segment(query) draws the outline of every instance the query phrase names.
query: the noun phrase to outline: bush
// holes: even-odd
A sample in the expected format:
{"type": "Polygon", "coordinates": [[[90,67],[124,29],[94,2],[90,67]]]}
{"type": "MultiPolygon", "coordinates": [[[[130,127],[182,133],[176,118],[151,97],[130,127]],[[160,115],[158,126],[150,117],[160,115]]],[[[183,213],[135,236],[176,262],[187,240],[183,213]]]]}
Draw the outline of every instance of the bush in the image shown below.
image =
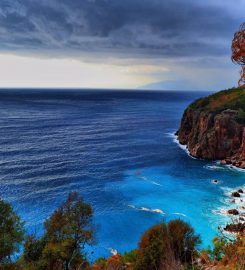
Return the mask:
{"type": "Polygon", "coordinates": [[[171,238],[171,242],[173,251],[174,251],[175,257],[183,263],[192,263],[193,256],[194,258],[196,254],[196,247],[201,243],[199,235],[195,235],[194,229],[187,223],[181,220],[173,220],[168,223],[168,226],[169,234],[171,238]]]}
{"type": "MultiPolygon", "coordinates": [[[[243,109],[239,109],[239,111],[237,117],[237,121],[242,124],[245,125],[245,111],[243,109]]],[[[244,102],[245,104],[245,101],[244,102]]]]}
{"type": "Polygon", "coordinates": [[[7,269],[6,265],[10,263],[11,261],[11,257],[15,252],[19,251],[19,246],[23,239],[24,232],[23,229],[23,223],[20,218],[14,211],[10,204],[7,203],[0,199],[0,265],[5,265],[5,269],[7,269]]]}
{"type": "Polygon", "coordinates": [[[199,236],[195,235],[192,227],[188,224],[184,222],[179,220],[169,222],[168,224],[161,224],[157,225],[146,231],[141,240],[139,244],[138,254],[136,262],[135,270],[141,270],[145,269],[149,270],[166,269],[181,269],[181,264],[191,264],[194,259],[196,246],[201,242],[199,236]]]}

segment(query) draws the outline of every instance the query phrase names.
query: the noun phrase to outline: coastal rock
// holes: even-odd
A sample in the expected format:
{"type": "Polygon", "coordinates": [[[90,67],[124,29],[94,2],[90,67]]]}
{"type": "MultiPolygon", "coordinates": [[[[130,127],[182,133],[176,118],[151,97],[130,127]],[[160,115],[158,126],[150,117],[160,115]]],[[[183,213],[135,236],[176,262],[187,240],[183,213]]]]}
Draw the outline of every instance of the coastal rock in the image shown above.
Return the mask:
{"type": "Polygon", "coordinates": [[[244,193],[242,189],[239,189],[238,192],[240,193],[244,193]]]}
{"type": "Polygon", "coordinates": [[[225,225],[227,226],[223,229],[226,231],[234,233],[243,233],[245,229],[245,224],[240,222],[238,223],[225,225]]]}
{"type": "Polygon", "coordinates": [[[228,214],[233,215],[239,215],[239,211],[235,209],[231,209],[227,211],[228,214]]]}
{"type": "Polygon", "coordinates": [[[240,193],[238,192],[233,192],[232,195],[234,197],[240,197],[240,193]]]}
{"type": "Polygon", "coordinates": [[[239,118],[241,109],[238,101],[242,97],[245,101],[245,90],[237,89],[235,90],[223,91],[209,97],[197,100],[188,107],[185,111],[182,118],[181,125],[177,133],[180,144],[186,145],[191,155],[198,158],[213,160],[221,160],[222,165],[230,164],[245,169],[245,123],[239,118]],[[226,109],[233,106],[237,103],[237,110],[233,109],[226,109]]]}

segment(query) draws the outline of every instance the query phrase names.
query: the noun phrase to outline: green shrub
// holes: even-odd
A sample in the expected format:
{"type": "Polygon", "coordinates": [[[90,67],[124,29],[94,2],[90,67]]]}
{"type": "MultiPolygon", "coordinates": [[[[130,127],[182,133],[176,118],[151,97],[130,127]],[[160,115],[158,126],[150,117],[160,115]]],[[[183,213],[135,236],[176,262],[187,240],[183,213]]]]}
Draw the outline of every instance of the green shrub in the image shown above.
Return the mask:
{"type": "Polygon", "coordinates": [[[22,242],[24,234],[23,227],[23,223],[20,218],[14,211],[10,204],[9,204],[1,199],[0,200],[0,265],[5,265],[5,268],[7,267],[6,264],[10,263],[11,261],[11,257],[15,252],[19,251],[19,247],[21,242],[22,242]]]}
{"type": "Polygon", "coordinates": [[[170,222],[167,224],[160,224],[153,227],[146,231],[143,236],[139,244],[138,254],[135,267],[136,270],[141,270],[145,269],[150,270],[175,269],[179,269],[184,265],[192,264],[193,259],[196,255],[196,248],[200,241],[199,236],[195,235],[193,228],[188,224],[183,221],[179,220],[175,220],[170,222]]]}

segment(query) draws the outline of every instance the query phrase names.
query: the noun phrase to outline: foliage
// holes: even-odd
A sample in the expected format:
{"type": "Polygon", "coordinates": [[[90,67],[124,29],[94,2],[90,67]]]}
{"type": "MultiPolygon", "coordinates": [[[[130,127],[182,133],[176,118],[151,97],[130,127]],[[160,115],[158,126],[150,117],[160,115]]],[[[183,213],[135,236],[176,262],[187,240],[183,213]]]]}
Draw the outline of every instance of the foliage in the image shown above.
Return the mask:
{"type": "Polygon", "coordinates": [[[199,235],[195,235],[194,229],[187,223],[181,220],[173,220],[168,223],[168,228],[169,234],[171,238],[171,245],[175,255],[175,258],[179,259],[182,263],[191,263],[193,258],[196,256],[196,248],[201,242],[199,235]]]}
{"type": "Polygon", "coordinates": [[[69,269],[70,265],[71,265],[73,260],[79,260],[79,257],[82,258],[81,250],[85,250],[84,249],[85,244],[91,244],[93,239],[92,218],[92,210],[91,206],[85,203],[82,199],[78,197],[77,193],[70,193],[67,200],[60,208],[56,210],[50,218],[46,220],[45,225],[46,233],[44,237],[48,240],[43,252],[44,255],[47,260],[51,260],[50,264],[54,263],[52,261],[54,257],[56,261],[60,261],[65,264],[65,269],[69,269]]]}
{"type": "Polygon", "coordinates": [[[126,263],[132,263],[132,264],[136,262],[137,258],[138,252],[137,250],[132,250],[132,251],[124,253],[122,257],[122,258],[125,264],[126,263]]]}
{"type": "Polygon", "coordinates": [[[245,89],[241,88],[234,88],[230,89],[221,91],[218,92],[203,98],[201,98],[193,102],[189,107],[193,109],[199,109],[203,111],[208,111],[206,112],[212,111],[218,113],[223,110],[228,109],[238,110],[241,109],[245,112],[245,89]]]}
{"type": "Polygon", "coordinates": [[[245,270],[245,237],[243,233],[238,235],[234,240],[229,239],[223,235],[214,238],[213,241],[214,247],[210,250],[202,251],[200,254],[201,264],[203,268],[208,269],[213,269],[220,270],[224,269],[233,270],[245,270]]]}
{"type": "Polygon", "coordinates": [[[23,228],[23,223],[20,218],[14,211],[10,204],[7,203],[0,199],[0,265],[5,265],[5,269],[7,267],[6,264],[11,262],[11,256],[16,252],[19,250],[19,244],[22,242],[24,233],[23,228]]]}
{"type": "Polygon", "coordinates": [[[23,239],[23,224],[15,213],[10,205],[0,199],[0,236],[1,266],[6,270],[72,270],[157,270],[167,270],[210,269],[214,266],[216,270],[225,269],[234,269],[243,270],[245,263],[245,242],[244,231],[239,232],[234,240],[230,240],[222,235],[213,239],[213,249],[199,252],[197,250],[200,240],[199,236],[195,234],[193,228],[186,222],[179,220],[173,220],[166,224],[159,224],[154,226],[144,233],[139,243],[138,249],[121,255],[120,254],[114,255],[107,259],[103,258],[98,259],[91,268],[86,259],[86,255],[84,251],[85,245],[93,243],[92,208],[87,204],[75,193],[71,193],[66,200],[45,222],[45,230],[43,236],[40,238],[30,235],[25,238],[22,257],[17,261],[11,262],[10,259],[14,252],[18,251],[19,246],[23,239]]]}
{"type": "Polygon", "coordinates": [[[26,262],[34,263],[39,261],[43,250],[45,245],[45,243],[44,239],[36,239],[34,235],[29,235],[25,240],[23,257],[26,262]]]}
{"type": "Polygon", "coordinates": [[[245,236],[243,233],[243,235],[236,237],[238,238],[234,241],[225,245],[224,248],[224,256],[221,261],[221,265],[224,266],[225,266],[229,265],[230,269],[236,269],[241,270],[245,269],[245,236]]]}
{"type": "Polygon", "coordinates": [[[197,246],[200,242],[199,236],[195,235],[193,228],[188,224],[180,220],[170,221],[168,224],[160,224],[153,227],[146,232],[143,236],[139,244],[138,254],[135,268],[140,270],[145,269],[151,270],[160,269],[181,269],[181,264],[185,265],[191,264],[196,254],[195,250],[197,246]]]}
{"type": "Polygon", "coordinates": [[[213,245],[214,247],[211,253],[211,256],[213,260],[217,260],[219,261],[223,258],[224,254],[224,249],[227,243],[227,240],[225,238],[219,237],[215,237],[213,240],[213,245]]]}
{"type": "Polygon", "coordinates": [[[103,258],[98,258],[95,262],[92,269],[95,270],[102,270],[106,269],[107,259],[103,258]]]}
{"type": "Polygon", "coordinates": [[[147,269],[151,270],[155,269],[159,269],[161,262],[169,257],[172,257],[173,255],[170,244],[168,232],[166,224],[160,224],[153,227],[146,231],[140,241],[139,246],[137,260],[135,269],[147,269]]]}
{"type": "Polygon", "coordinates": [[[237,119],[238,122],[244,125],[245,125],[245,110],[244,110],[240,108],[238,112],[237,119]]]}
{"type": "Polygon", "coordinates": [[[245,85],[245,52],[245,23],[243,23],[240,27],[239,31],[237,31],[234,35],[232,42],[232,54],[231,58],[233,62],[238,64],[242,66],[242,68],[240,74],[241,76],[238,82],[238,85],[241,86],[245,85]]]}
{"type": "Polygon", "coordinates": [[[72,269],[78,265],[82,265],[85,267],[87,264],[84,252],[84,248],[86,244],[91,244],[93,239],[92,216],[93,214],[91,206],[85,203],[82,198],[79,198],[77,193],[70,193],[66,201],[52,214],[50,218],[45,221],[45,232],[42,238],[38,239],[32,236],[30,236],[26,239],[24,247],[24,252],[22,260],[28,269],[44,269],[66,269],[64,270],[72,269]]]}

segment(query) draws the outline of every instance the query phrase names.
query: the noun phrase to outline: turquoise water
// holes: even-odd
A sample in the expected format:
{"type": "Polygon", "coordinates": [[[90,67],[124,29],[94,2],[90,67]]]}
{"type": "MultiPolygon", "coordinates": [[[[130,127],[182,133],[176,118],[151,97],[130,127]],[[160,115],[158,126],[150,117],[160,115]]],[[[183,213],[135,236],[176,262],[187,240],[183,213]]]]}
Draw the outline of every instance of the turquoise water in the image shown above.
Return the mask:
{"type": "MultiPolygon", "coordinates": [[[[42,223],[65,198],[70,191],[76,191],[94,207],[94,222],[96,230],[96,245],[88,249],[91,258],[110,255],[113,248],[122,253],[136,247],[142,233],[154,224],[176,218],[180,218],[191,223],[203,239],[202,247],[207,247],[218,232],[217,227],[228,222],[228,216],[221,214],[231,205],[229,195],[232,190],[245,184],[245,173],[232,168],[221,166],[217,163],[193,159],[177,144],[173,134],[178,129],[183,111],[191,101],[208,93],[180,92],[103,91],[80,91],[16,90],[11,92],[2,90],[0,94],[0,196],[12,203],[17,211],[26,222],[26,230],[31,233],[42,234],[42,223]],[[213,179],[219,179],[219,184],[212,183],[213,179]]],[[[232,207],[240,207],[238,203],[232,207]]]]}

